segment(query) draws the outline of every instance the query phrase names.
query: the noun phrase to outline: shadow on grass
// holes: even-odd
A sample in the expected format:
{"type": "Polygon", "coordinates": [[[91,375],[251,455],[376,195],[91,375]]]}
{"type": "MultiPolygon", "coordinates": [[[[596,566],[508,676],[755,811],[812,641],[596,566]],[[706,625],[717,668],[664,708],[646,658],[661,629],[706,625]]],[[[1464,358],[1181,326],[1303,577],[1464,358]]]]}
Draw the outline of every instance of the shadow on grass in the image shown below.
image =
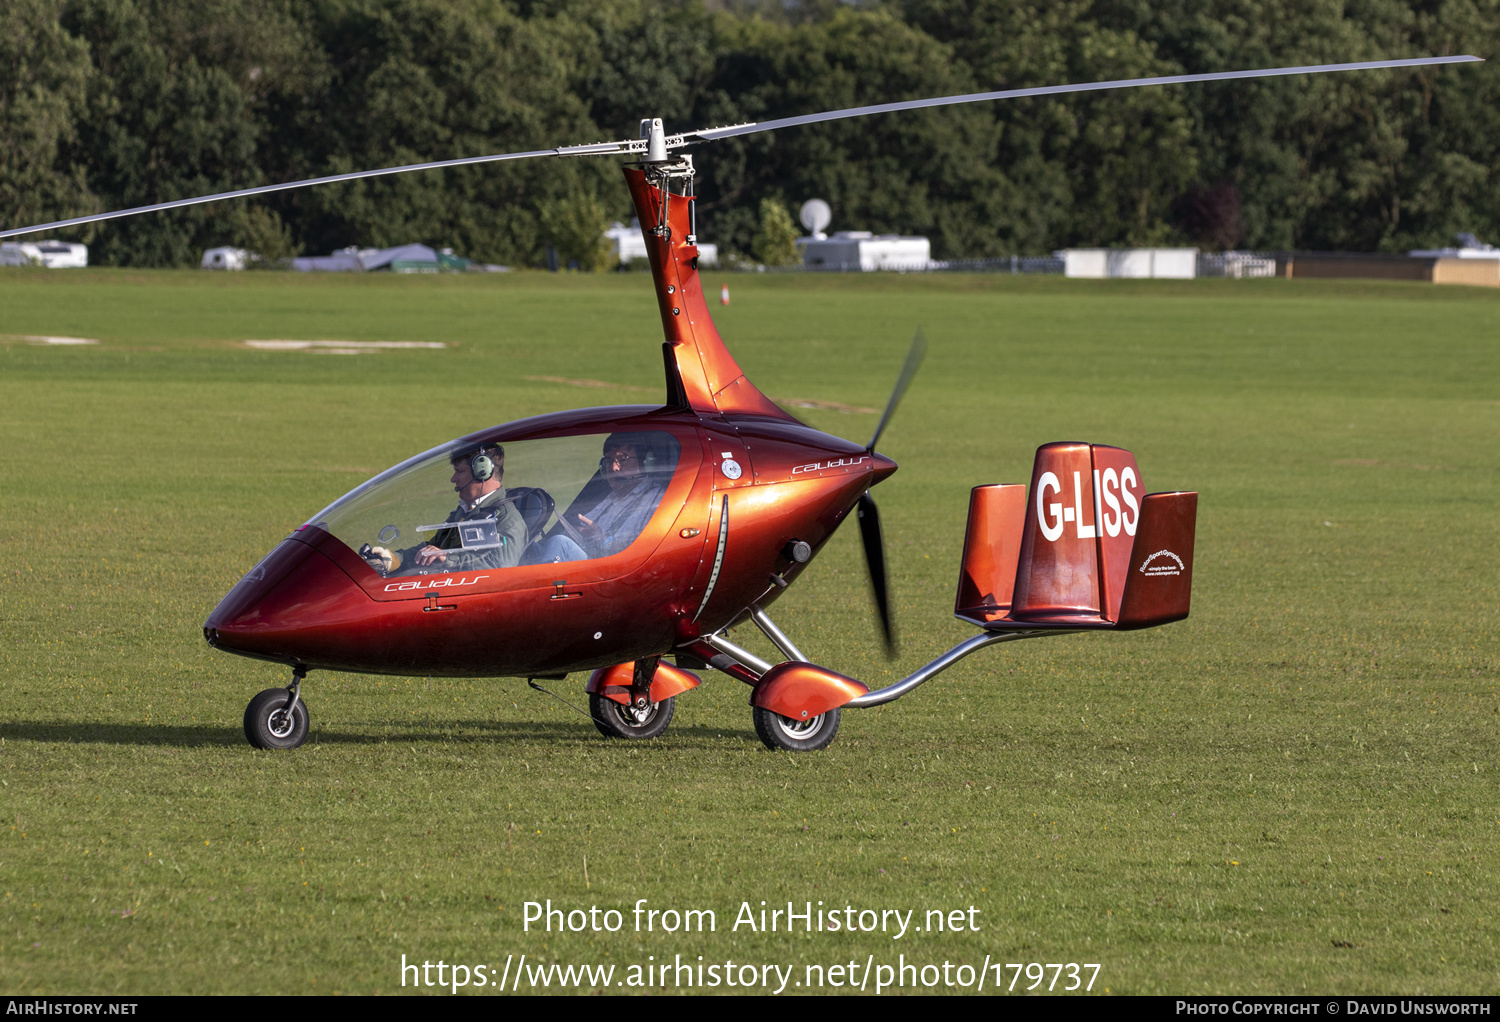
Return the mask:
{"type": "MultiPolygon", "coordinates": [[[[315,725],[307,743],[311,745],[373,745],[407,742],[476,744],[480,743],[560,740],[602,742],[606,741],[586,720],[576,724],[497,721],[461,721],[450,724],[386,729],[375,723],[368,732],[350,731],[348,723],[320,729],[315,725]]],[[[55,744],[104,744],[183,747],[241,747],[247,744],[242,729],[234,727],[59,722],[0,722],[0,739],[55,744]]],[[[698,746],[719,738],[756,739],[752,732],[688,724],[668,731],[667,739],[691,739],[691,745],[698,746]]]]}

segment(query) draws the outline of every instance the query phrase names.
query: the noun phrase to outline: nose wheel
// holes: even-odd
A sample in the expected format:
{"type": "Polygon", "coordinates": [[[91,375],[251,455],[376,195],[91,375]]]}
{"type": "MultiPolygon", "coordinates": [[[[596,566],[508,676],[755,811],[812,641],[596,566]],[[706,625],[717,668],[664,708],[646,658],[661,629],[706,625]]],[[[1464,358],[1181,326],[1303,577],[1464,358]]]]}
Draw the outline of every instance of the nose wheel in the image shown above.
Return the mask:
{"type": "Polygon", "coordinates": [[[245,711],[244,728],[247,739],[252,746],[262,749],[295,749],[304,743],[308,735],[310,720],[306,704],[300,700],[300,682],[305,676],[305,669],[297,668],[290,687],[266,689],[251,700],[245,711]]]}

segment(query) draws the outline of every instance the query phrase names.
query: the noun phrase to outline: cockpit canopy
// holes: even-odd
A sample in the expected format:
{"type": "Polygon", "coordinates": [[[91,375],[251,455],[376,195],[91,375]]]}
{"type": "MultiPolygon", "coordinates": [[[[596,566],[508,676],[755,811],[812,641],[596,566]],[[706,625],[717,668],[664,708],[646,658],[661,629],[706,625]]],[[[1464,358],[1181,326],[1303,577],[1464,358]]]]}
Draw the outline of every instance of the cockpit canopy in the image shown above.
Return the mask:
{"type": "Polygon", "coordinates": [[[456,440],[428,451],[379,474],[324,509],[306,522],[332,534],[384,575],[424,574],[598,558],[619,552],[636,540],[656,509],[681,459],[681,442],[663,430],[636,430],[507,441],[456,440]]]}

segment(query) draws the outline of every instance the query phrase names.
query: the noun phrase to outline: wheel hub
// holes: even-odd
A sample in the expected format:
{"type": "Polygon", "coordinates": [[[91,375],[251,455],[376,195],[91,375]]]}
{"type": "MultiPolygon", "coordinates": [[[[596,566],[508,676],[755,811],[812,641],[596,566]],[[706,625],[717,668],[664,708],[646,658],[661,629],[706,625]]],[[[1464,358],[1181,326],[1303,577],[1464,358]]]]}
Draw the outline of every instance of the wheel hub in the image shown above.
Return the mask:
{"type": "Polygon", "coordinates": [[[295,724],[294,715],[286,712],[284,708],[273,711],[267,722],[268,729],[273,736],[279,739],[284,739],[293,731],[295,724]]]}
{"type": "Polygon", "coordinates": [[[797,740],[805,740],[814,736],[820,731],[825,720],[825,715],[820,715],[804,720],[799,720],[778,716],[774,719],[777,726],[790,737],[797,740]]]}

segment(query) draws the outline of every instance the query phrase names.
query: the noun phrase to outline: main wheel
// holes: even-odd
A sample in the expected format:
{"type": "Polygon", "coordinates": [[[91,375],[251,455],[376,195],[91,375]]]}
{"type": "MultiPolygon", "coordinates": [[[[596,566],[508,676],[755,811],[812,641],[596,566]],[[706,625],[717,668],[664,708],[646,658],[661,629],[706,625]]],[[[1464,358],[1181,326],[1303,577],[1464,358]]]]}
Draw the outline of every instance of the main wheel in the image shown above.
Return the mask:
{"type": "Polygon", "coordinates": [[[808,720],[794,720],[759,707],[752,707],[756,733],[768,748],[790,751],[814,751],[827,747],[833,740],[839,727],[841,711],[836,707],[808,720]]]}
{"type": "Polygon", "coordinates": [[[252,746],[263,749],[294,749],[303,744],[308,735],[310,720],[305,701],[299,700],[290,716],[284,710],[291,698],[286,688],[273,688],[261,692],[250,701],[244,716],[245,735],[252,746]]]}
{"type": "Polygon", "coordinates": [[[606,737],[634,739],[648,739],[657,737],[665,731],[673,716],[675,707],[675,696],[641,709],[622,704],[599,694],[589,694],[590,713],[598,730],[606,737]]]}

